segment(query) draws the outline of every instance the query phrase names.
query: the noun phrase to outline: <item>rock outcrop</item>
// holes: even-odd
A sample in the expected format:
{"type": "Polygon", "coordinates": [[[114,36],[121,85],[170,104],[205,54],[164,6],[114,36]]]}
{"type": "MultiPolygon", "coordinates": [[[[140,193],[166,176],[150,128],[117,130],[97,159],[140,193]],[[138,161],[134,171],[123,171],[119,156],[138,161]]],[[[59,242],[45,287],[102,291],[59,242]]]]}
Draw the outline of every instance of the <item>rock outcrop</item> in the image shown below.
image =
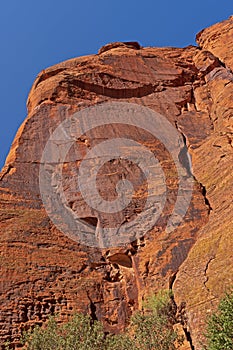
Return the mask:
{"type": "Polygon", "coordinates": [[[62,321],[75,311],[87,312],[95,319],[102,320],[107,331],[118,332],[124,330],[130,315],[139,308],[145,296],[163,288],[173,289],[180,324],[186,334],[190,349],[201,350],[201,339],[206,315],[213,310],[226,288],[232,285],[233,256],[231,247],[233,227],[232,201],[233,185],[232,177],[233,151],[233,72],[232,50],[233,44],[233,17],[204,30],[197,37],[198,47],[191,46],[184,48],[144,48],[134,42],[108,44],[101,49],[97,55],[75,58],[44,70],[37,77],[28,98],[28,116],[18,131],[0,176],[1,283],[0,288],[1,295],[0,338],[2,344],[9,339],[15,349],[20,348],[19,339],[22,330],[36,324],[42,324],[51,313],[59,313],[62,321]],[[72,190],[76,186],[75,175],[86,152],[101,142],[111,138],[129,137],[142,144],[155,154],[161,165],[166,176],[167,198],[162,214],[154,227],[141,238],[133,240],[120,247],[97,248],[74,241],[59,231],[48,216],[41,200],[39,184],[39,173],[42,156],[47,140],[58,125],[75,113],[88,107],[102,104],[111,101],[126,102],[148,107],[166,117],[180,135],[181,148],[192,157],[192,173],[183,165],[184,177],[194,179],[192,198],[186,214],[180,225],[169,234],[164,229],[175,204],[179,185],[175,165],[163,144],[150,133],[128,125],[106,125],[87,132],[77,139],[74,146],[70,150],[63,165],[63,186],[69,207],[87,224],[95,226],[99,223],[105,227],[130,221],[143,211],[148,190],[145,181],[138,167],[123,159],[115,159],[106,163],[99,172],[97,179],[102,197],[111,202],[116,196],[115,188],[123,173],[126,179],[135,181],[135,194],[129,206],[115,217],[112,213],[100,216],[87,205],[81,195],[72,190]]]}

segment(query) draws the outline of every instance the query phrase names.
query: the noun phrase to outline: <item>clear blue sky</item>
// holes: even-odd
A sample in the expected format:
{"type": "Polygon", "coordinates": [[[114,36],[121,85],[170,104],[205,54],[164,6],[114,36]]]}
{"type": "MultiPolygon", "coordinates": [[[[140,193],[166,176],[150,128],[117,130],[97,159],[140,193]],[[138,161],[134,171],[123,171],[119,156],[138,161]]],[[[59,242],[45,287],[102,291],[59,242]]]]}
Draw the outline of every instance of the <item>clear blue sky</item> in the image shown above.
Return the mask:
{"type": "Polygon", "coordinates": [[[186,0],[146,0],[142,1],[134,0],[65,0],[42,0],[38,1],[26,0],[5,0],[0,3],[0,39],[1,49],[0,62],[1,72],[0,95],[1,100],[0,157],[0,167],[2,167],[17,129],[26,116],[26,99],[31,86],[37,74],[43,69],[64,60],[74,57],[89,54],[96,53],[100,47],[109,42],[120,41],[137,41],[144,46],[173,46],[182,47],[191,44],[195,44],[195,34],[205,27],[227,18],[233,14],[233,0],[198,0],[194,1],[186,0]]]}

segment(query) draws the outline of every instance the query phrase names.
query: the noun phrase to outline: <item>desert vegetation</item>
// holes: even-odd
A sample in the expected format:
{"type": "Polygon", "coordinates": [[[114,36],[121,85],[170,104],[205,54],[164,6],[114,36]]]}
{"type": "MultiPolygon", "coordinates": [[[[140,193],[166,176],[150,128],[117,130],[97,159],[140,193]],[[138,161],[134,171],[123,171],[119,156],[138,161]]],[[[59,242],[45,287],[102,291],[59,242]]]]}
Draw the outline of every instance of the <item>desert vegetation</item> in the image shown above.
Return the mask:
{"type": "Polygon", "coordinates": [[[224,297],[221,300],[218,306],[217,311],[210,316],[207,320],[207,330],[205,336],[207,341],[207,345],[205,347],[206,350],[233,350],[233,288],[231,291],[226,293],[224,297]]]}
{"type": "Polygon", "coordinates": [[[36,326],[23,334],[22,339],[22,343],[27,350],[98,350],[102,349],[121,350],[133,349],[137,350],[142,349],[171,350],[176,349],[175,344],[181,344],[183,340],[173,328],[174,320],[174,305],[170,291],[162,291],[155,296],[149,297],[145,303],[142,310],[137,312],[131,317],[128,328],[123,334],[105,334],[101,321],[93,321],[89,315],[79,314],[75,314],[66,324],[59,324],[55,315],[50,317],[45,327],[36,326]]]}
{"type": "MultiPolygon", "coordinates": [[[[175,313],[173,300],[171,291],[163,290],[156,295],[148,298],[141,311],[137,311],[131,318],[127,330],[122,334],[110,334],[105,332],[101,321],[93,321],[90,316],[79,313],[73,315],[68,322],[64,324],[59,324],[57,316],[50,316],[48,321],[45,327],[36,326],[28,331],[24,332],[21,340],[25,350],[114,350],[173,350],[178,349],[183,344],[184,338],[176,332],[173,327],[175,321],[175,313]]],[[[202,350],[233,350],[233,291],[226,293],[221,300],[215,313],[207,318],[207,326],[205,336],[206,343],[202,350]]],[[[7,344],[5,350],[11,349],[7,344]]]]}

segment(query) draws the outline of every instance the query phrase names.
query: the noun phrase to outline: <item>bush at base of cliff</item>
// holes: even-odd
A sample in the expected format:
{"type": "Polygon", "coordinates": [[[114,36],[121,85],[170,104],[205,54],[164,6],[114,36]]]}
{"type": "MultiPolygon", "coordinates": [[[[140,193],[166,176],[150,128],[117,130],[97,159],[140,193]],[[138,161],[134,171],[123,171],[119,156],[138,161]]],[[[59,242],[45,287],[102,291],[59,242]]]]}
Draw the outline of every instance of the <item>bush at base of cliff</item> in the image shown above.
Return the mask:
{"type": "Polygon", "coordinates": [[[46,328],[41,328],[37,326],[31,331],[24,334],[23,338],[23,342],[26,346],[26,350],[78,350],[76,349],[85,350],[89,349],[98,350],[103,348],[104,340],[105,336],[101,322],[92,322],[89,316],[81,314],[75,314],[70,321],[62,325],[58,325],[55,317],[50,317],[46,328]]]}
{"type": "Polygon", "coordinates": [[[207,345],[206,350],[233,350],[233,291],[229,292],[225,296],[220,302],[216,313],[211,316],[208,321],[207,328],[206,339],[207,337],[207,345]]]}
{"type": "Polygon", "coordinates": [[[134,343],[136,349],[146,349],[150,350],[154,349],[159,350],[171,350],[176,349],[175,343],[181,344],[183,341],[182,337],[179,337],[173,328],[174,319],[173,318],[175,313],[174,306],[172,300],[172,296],[171,291],[165,291],[161,291],[155,296],[149,297],[146,302],[144,306],[144,312],[137,312],[131,319],[129,330],[129,334],[133,334],[134,343]]]}
{"type": "Polygon", "coordinates": [[[182,340],[173,329],[172,319],[173,305],[170,292],[164,291],[155,296],[151,297],[144,306],[144,311],[139,311],[131,318],[129,326],[127,330],[124,334],[116,335],[105,335],[102,324],[98,321],[92,321],[89,316],[81,314],[76,314],[70,321],[65,324],[59,325],[54,317],[50,317],[47,325],[44,329],[37,326],[32,330],[24,334],[23,341],[27,350],[107,350],[150,350],[154,349],[159,350],[171,350],[175,349],[174,343],[181,343],[182,340]]]}

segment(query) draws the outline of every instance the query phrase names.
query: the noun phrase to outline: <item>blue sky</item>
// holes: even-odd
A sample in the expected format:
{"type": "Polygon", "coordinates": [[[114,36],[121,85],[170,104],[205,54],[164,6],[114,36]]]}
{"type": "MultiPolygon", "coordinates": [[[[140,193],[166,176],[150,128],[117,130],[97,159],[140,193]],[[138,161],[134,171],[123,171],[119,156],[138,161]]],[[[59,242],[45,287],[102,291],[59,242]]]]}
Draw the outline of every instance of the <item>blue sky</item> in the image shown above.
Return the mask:
{"type": "Polygon", "coordinates": [[[100,47],[109,42],[120,41],[138,41],[143,46],[173,46],[182,47],[191,44],[195,44],[195,34],[205,27],[227,18],[233,14],[233,0],[200,0],[192,1],[182,0],[178,1],[168,0],[120,0],[116,1],[108,0],[68,0],[64,1],[58,0],[42,0],[38,1],[20,0],[5,0],[0,3],[0,42],[1,48],[0,63],[1,71],[0,94],[1,101],[0,156],[0,167],[2,167],[17,129],[26,116],[26,100],[31,86],[37,74],[43,69],[64,60],[74,57],[89,54],[96,53],[100,47]]]}

